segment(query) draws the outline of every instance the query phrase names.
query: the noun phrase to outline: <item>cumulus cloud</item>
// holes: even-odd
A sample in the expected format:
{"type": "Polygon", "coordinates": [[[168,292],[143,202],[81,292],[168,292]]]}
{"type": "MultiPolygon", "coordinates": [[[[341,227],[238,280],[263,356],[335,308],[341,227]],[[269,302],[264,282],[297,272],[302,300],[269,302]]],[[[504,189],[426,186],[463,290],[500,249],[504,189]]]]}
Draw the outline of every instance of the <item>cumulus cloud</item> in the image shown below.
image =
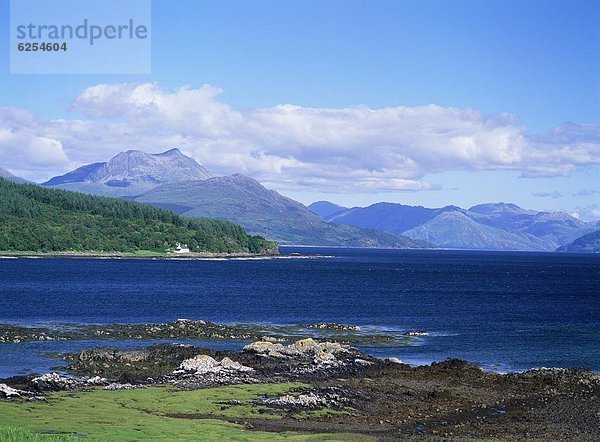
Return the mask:
{"type": "Polygon", "coordinates": [[[51,137],[45,134],[45,129],[39,120],[29,112],[13,108],[2,108],[0,112],[0,163],[26,177],[41,173],[48,173],[69,165],[69,161],[60,139],[51,137]]]}
{"type": "MultiPolygon", "coordinates": [[[[221,89],[207,85],[198,88],[186,87],[166,92],[155,83],[137,84],[101,84],[83,90],[71,107],[85,118],[77,119],[45,120],[24,111],[3,109],[0,113],[0,161],[9,149],[2,141],[2,134],[16,122],[30,138],[38,138],[36,148],[45,154],[36,158],[49,168],[54,158],[56,168],[103,160],[120,151],[133,148],[153,152],[176,146],[202,163],[215,174],[246,173],[279,190],[306,188],[330,192],[370,192],[436,189],[423,178],[430,173],[461,170],[515,170],[528,177],[567,175],[583,164],[600,164],[600,126],[584,126],[571,123],[535,136],[526,135],[513,114],[485,115],[475,110],[432,105],[376,109],[360,106],[338,109],[300,107],[288,104],[256,109],[235,109],[219,100],[221,89]]],[[[22,144],[12,143],[27,154],[32,139],[23,139],[22,144]]]]}

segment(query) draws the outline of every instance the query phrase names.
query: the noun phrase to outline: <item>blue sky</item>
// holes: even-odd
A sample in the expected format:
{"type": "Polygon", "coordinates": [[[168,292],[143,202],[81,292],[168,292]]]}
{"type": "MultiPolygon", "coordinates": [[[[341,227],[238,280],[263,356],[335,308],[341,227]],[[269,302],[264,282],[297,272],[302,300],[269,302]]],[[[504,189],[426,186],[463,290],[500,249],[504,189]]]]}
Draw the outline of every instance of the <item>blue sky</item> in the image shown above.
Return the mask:
{"type": "MultiPolygon", "coordinates": [[[[347,205],[362,205],[382,200],[427,205],[456,204],[466,206],[486,201],[512,201],[537,209],[562,209],[573,211],[598,205],[600,142],[596,128],[600,119],[600,3],[596,1],[347,1],[269,1],[178,1],[152,0],[152,74],[122,76],[100,75],[9,75],[9,43],[6,31],[1,36],[0,105],[28,110],[41,119],[115,121],[131,123],[131,114],[106,115],[84,99],[73,105],[82,92],[97,85],[154,83],[164,97],[188,84],[194,91],[207,83],[223,91],[211,99],[243,113],[290,103],[303,109],[343,109],[358,105],[374,109],[435,105],[445,109],[475,109],[480,115],[478,134],[505,113],[513,114],[510,123],[497,123],[503,129],[508,125],[526,137],[546,136],[533,157],[509,167],[501,160],[449,160],[447,169],[420,164],[411,173],[363,158],[353,168],[349,151],[341,161],[347,174],[359,181],[367,176],[352,170],[374,171],[367,179],[389,180],[395,177],[426,185],[366,186],[363,193],[336,175],[329,165],[302,185],[302,171],[308,172],[323,145],[310,145],[305,138],[289,141],[296,147],[286,152],[266,135],[276,133],[271,127],[248,140],[248,145],[266,144],[264,151],[248,151],[255,158],[263,155],[264,161],[286,159],[274,169],[232,157],[213,164],[214,173],[244,172],[263,180],[271,187],[304,202],[325,198],[347,205]],[[568,169],[557,171],[560,156],[549,162],[543,174],[532,170],[532,162],[557,142],[546,133],[568,121],[586,126],[586,149],[568,169]]],[[[58,135],[66,160],[44,166],[36,163],[28,177],[42,179],[81,163],[100,160],[102,155],[131,147],[109,145],[104,152],[81,143],[78,153],[71,135],[58,135]]],[[[410,157],[411,146],[391,147],[381,157],[384,162],[398,152],[405,165],[427,160],[428,156],[410,157]]],[[[209,155],[199,140],[208,138],[203,134],[182,149],[202,161],[209,155]]],[[[0,28],[9,27],[8,1],[1,2],[0,28]]],[[[445,116],[445,129],[471,115],[445,116]]],[[[22,174],[28,167],[23,165],[0,164],[22,174]]],[[[244,144],[243,135],[238,135],[232,144],[244,144]]],[[[437,118],[438,112],[428,112],[423,118],[437,118]]],[[[182,125],[173,125],[171,140],[182,125]]],[[[161,150],[159,141],[146,150],[161,150]]],[[[322,159],[330,161],[339,151],[322,159]]],[[[404,132],[412,126],[399,124],[404,132]]]]}

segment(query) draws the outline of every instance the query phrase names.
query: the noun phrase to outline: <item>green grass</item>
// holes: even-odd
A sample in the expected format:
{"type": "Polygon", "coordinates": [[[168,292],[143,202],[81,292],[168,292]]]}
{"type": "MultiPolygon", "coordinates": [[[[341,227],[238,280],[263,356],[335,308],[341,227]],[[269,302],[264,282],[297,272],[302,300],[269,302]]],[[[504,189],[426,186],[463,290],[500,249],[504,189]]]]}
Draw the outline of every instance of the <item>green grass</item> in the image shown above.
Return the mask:
{"type": "Polygon", "coordinates": [[[0,427],[0,441],[5,442],[42,442],[40,441],[49,442],[73,442],[78,440],[73,437],[69,436],[41,434],[33,432],[24,428],[10,427],[0,427]]]}
{"type": "MultiPolygon", "coordinates": [[[[301,441],[334,440],[367,440],[363,436],[346,434],[330,435],[306,435],[295,433],[271,433],[246,430],[243,426],[223,421],[218,417],[239,418],[279,419],[278,414],[260,413],[261,406],[252,406],[251,402],[261,396],[272,396],[284,394],[302,385],[297,383],[259,384],[230,386],[192,391],[174,391],[165,387],[157,387],[125,391],[112,391],[96,390],[78,394],[64,392],[52,394],[48,402],[0,402],[0,426],[17,426],[37,433],[52,432],[87,435],[88,440],[115,441],[153,440],[254,441],[271,441],[288,440],[301,441]],[[185,419],[168,416],[174,414],[196,415],[202,419],[185,419]],[[223,405],[218,402],[230,400],[242,401],[241,405],[223,405]]],[[[14,439],[19,440],[38,440],[34,439],[14,439]]]]}

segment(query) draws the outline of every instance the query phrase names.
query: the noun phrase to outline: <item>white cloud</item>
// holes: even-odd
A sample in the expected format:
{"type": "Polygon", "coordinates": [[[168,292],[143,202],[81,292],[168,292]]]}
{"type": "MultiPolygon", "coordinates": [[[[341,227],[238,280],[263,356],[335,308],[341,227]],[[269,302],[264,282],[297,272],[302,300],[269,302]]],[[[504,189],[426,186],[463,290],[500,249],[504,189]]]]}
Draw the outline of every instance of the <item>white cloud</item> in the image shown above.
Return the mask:
{"type": "MultiPolygon", "coordinates": [[[[575,209],[577,214],[576,218],[579,218],[586,221],[596,221],[600,222],[600,204],[593,204],[586,206],[582,207],[580,206],[575,209]]],[[[600,227],[600,224],[597,226],[600,227]]]]}
{"type": "Polygon", "coordinates": [[[43,125],[33,114],[19,109],[9,108],[3,108],[0,112],[0,164],[4,165],[22,176],[29,177],[39,174],[50,173],[62,167],[68,166],[69,162],[60,140],[46,135],[43,125]]]}
{"type": "Polygon", "coordinates": [[[309,188],[329,192],[374,192],[436,188],[421,180],[429,173],[462,170],[516,170],[529,177],[567,175],[581,165],[600,164],[600,126],[568,124],[536,136],[527,136],[512,114],[484,115],[475,110],[435,106],[399,107],[376,109],[360,106],[340,109],[308,108],[286,104],[256,109],[235,109],[219,100],[220,89],[206,85],[199,88],[183,87],[172,92],[162,90],[156,83],[138,84],[102,84],[84,90],[73,103],[73,109],[84,115],[85,119],[44,120],[25,111],[6,108],[0,111],[0,161],[14,170],[36,164],[30,152],[33,140],[39,155],[36,160],[58,173],[73,165],[105,160],[120,151],[135,148],[154,153],[176,145],[203,164],[215,174],[247,173],[277,189],[309,188]],[[14,133],[15,124],[24,138],[7,143],[2,140],[4,132],[14,133]],[[27,153],[13,165],[9,157],[18,149],[27,153]]]}

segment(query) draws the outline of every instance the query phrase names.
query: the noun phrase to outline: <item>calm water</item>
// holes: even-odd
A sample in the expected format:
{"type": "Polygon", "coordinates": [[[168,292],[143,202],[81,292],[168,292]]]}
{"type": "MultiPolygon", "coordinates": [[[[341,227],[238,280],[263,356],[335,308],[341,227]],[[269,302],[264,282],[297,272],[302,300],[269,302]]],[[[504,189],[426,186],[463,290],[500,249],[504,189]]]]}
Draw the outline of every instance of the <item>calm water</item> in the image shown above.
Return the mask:
{"type": "MultiPolygon", "coordinates": [[[[418,329],[427,330],[431,335],[408,347],[365,349],[371,354],[396,357],[414,364],[454,357],[464,358],[500,370],[516,370],[539,366],[583,366],[600,371],[600,256],[559,254],[335,249],[288,249],[283,252],[317,253],[334,256],[330,258],[273,260],[197,261],[27,259],[0,259],[0,321],[28,324],[58,321],[96,323],[121,322],[162,322],[182,318],[202,319],[225,323],[252,322],[291,324],[314,322],[339,322],[399,331],[418,329]]],[[[32,343],[28,344],[0,344],[0,377],[32,370],[42,371],[57,362],[39,355],[49,351],[67,351],[96,343],[32,343]]],[[[122,346],[140,345],[126,341],[122,346]]]]}

